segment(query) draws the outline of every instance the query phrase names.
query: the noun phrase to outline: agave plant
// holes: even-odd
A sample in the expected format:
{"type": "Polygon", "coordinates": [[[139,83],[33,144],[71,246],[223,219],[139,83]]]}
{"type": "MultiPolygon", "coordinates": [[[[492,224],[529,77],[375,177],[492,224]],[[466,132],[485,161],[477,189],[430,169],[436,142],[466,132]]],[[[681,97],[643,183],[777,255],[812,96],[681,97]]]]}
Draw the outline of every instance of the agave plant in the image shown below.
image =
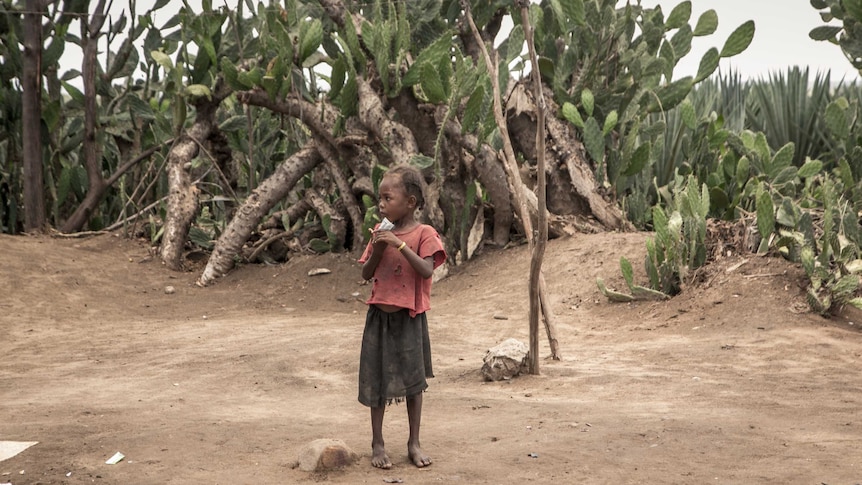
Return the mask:
{"type": "Polygon", "coordinates": [[[802,165],[807,158],[816,158],[827,149],[825,145],[825,128],[823,124],[823,112],[831,99],[832,83],[830,73],[817,73],[811,80],[808,68],[791,67],[785,72],[777,72],[770,74],[769,78],[753,81],[750,88],[750,92],[746,105],[746,128],[752,131],[764,133],[772,148],[777,149],[789,143],[794,143],[796,150],[792,162],[797,167],[802,165]]]}

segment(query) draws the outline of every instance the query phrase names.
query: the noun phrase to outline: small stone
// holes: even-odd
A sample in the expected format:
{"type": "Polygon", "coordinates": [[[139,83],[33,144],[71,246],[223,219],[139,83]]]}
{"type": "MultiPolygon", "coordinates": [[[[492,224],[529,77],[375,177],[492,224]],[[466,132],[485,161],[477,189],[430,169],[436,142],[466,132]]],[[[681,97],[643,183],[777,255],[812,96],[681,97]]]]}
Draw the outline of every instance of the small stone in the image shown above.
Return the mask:
{"type": "Polygon", "coordinates": [[[164,290],[165,294],[171,295],[169,294],[174,294],[176,291],[175,287],[168,285],[170,286],[166,286],[164,290]]]}
{"type": "Polygon", "coordinates": [[[339,469],[353,464],[357,456],[343,441],[332,439],[319,439],[313,441],[306,445],[300,453],[298,461],[298,467],[302,470],[308,472],[316,472],[339,469]]]}
{"type": "Polygon", "coordinates": [[[331,270],[327,268],[315,268],[310,270],[309,269],[308,276],[314,276],[326,274],[330,274],[331,270]]]}
{"type": "Polygon", "coordinates": [[[500,314],[496,314],[492,317],[496,320],[508,320],[508,316],[500,314]]]}
{"type": "Polygon", "coordinates": [[[484,378],[489,381],[497,381],[510,379],[526,370],[528,351],[527,345],[516,339],[510,338],[487,351],[483,359],[483,365],[481,370],[484,378]]]}

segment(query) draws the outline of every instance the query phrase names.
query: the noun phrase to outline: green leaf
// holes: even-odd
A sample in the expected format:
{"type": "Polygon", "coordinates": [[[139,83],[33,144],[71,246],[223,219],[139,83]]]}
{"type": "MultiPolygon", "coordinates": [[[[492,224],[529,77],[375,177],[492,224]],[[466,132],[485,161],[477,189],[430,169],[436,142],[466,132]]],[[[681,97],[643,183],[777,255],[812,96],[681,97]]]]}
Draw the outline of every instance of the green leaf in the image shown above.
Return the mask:
{"type": "Polygon", "coordinates": [[[669,15],[665,23],[665,30],[668,31],[673,29],[677,29],[687,24],[691,16],[692,10],[692,2],[687,0],[680,3],[675,7],[673,9],[669,15]]]}
{"type": "MultiPolygon", "coordinates": [[[[555,64],[553,60],[547,57],[543,56],[539,56],[537,62],[539,67],[539,71],[542,77],[548,79],[553,79],[555,72],[555,64]]],[[[506,78],[509,74],[506,72],[502,72],[500,77],[506,78]]]]}
{"type": "Polygon", "coordinates": [[[777,177],[780,172],[791,165],[795,151],[795,146],[793,142],[789,142],[776,152],[771,161],[770,166],[770,171],[769,175],[773,178],[777,177]]]}
{"type": "Polygon", "coordinates": [[[730,203],[730,200],[726,192],[722,188],[718,187],[712,187],[710,190],[710,195],[711,207],[716,210],[722,211],[727,208],[730,203]]]}
{"type": "Polygon", "coordinates": [[[344,34],[346,46],[345,51],[352,61],[350,65],[351,71],[356,70],[363,70],[366,62],[366,58],[354,25],[354,19],[348,11],[345,15],[344,28],[344,34]]]}
{"type": "Polygon", "coordinates": [[[718,24],[718,17],[716,11],[711,9],[704,12],[699,18],[696,26],[693,32],[693,36],[703,36],[712,35],[717,30],[718,24]]]}
{"type": "Polygon", "coordinates": [[[65,202],[71,190],[71,185],[72,169],[69,167],[63,166],[60,173],[57,190],[57,197],[59,202],[65,202]]]}
{"type": "MultiPolygon", "coordinates": [[[[501,43],[499,51],[503,60],[507,66],[520,56],[524,48],[525,36],[522,24],[518,24],[513,27],[510,32],[508,37],[501,43]]],[[[447,46],[451,45],[451,41],[447,46]]]]}
{"type": "Polygon", "coordinates": [[[661,136],[665,133],[667,126],[666,122],[662,121],[658,121],[653,123],[641,129],[641,135],[646,139],[653,139],[656,137],[661,136]]]}
{"type": "Polygon", "coordinates": [[[478,86],[473,92],[465,105],[462,120],[462,130],[467,133],[472,132],[476,129],[480,120],[484,118],[483,108],[485,104],[484,100],[485,96],[485,90],[483,86],[478,86]]]}
{"type": "Polygon", "coordinates": [[[583,130],[584,126],[583,120],[577,108],[572,104],[568,102],[565,102],[562,109],[562,114],[570,123],[574,124],[578,128],[583,130]]]}
{"type": "Polygon", "coordinates": [[[299,63],[301,64],[319,48],[323,39],[323,27],[320,19],[316,18],[309,22],[308,21],[300,23],[300,34],[299,63]]]}
{"type": "Polygon", "coordinates": [[[813,29],[809,33],[809,38],[816,41],[827,41],[835,39],[838,34],[843,30],[843,26],[833,26],[826,25],[822,26],[819,26],[813,29]]]}
{"type": "Polygon", "coordinates": [[[810,3],[812,7],[819,10],[824,9],[828,7],[826,0],[810,0],[810,3]]]}
{"type": "Polygon", "coordinates": [[[410,67],[402,80],[402,86],[412,86],[419,83],[423,75],[424,64],[430,64],[435,65],[439,63],[441,59],[447,59],[452,48],[452,43],[451,36],[447,35],[443,35],[432,44],[420,52],[415,61],[410,67]]]}
{"type": "Polygon", "coordinates": [[[729,36],[722,49],[720,55],[721,58],[731,57],[739,54],[747,49],[753,39],[755,32],[755,25],[754,21],[750,20],[741,25],[729,36]]]}
{"type": "Polygon", "coordinates": [[[664,69],[663,74],[667,80],[673,79],[673,71],[678,61],[678,57],[675,52],[673,43],[669,41],[662,42],[662,45],[658,55],[664,69]]]}
{"type": "Polygon", "coordinates": [[[357,112],[358,96],[358,85],[355,77],[351,76],[346,82],[339,98],[339,105],[342,111],[342,115],[346,118],[355,115],[357,112]]]}
{"type": "Polygon", "coordinates": [[[593,114],[595,103],[595,99],[593,93],[588,89],[584,89],[581,94],[581,102],[587,116],[591,117],[593,114]]]}
{"type": "Polygon", "coordinates": [[[207,86],[200,84],[191,84],[193,85],[186,86],[184,91],[186,95],[193,99],[206,97],[211,100],[212,94],[210,90],[207,86]]]}
{"type": "Polygon", "coordinates": [[[618,120],[618,114],[616,110],[612,110],[605,119],[602,131],[605,136],[609,135],[613,129],[617,126],[618,120]]]}
{"type": "Polygon", "coordinates": [[[168,55],[163,52],[158,50],[153,50],[155,51],[151,51],[151,56],[153,60],[163,67],[167,71],[173,70],[173,63],[171,59],[168,55]]]}
{"type": "Polygon", "coordinates": [[[776,217],[776,222],[786,227],[795,228],[798,222],[799,217],[798,210],[791,199],[788,197],[783,197],[778,209],[776,217]]]}
{"type": "Polygon", "coordinates": [[[601,130],[595,118],[590,117],[587,120],[584,127],[584,143],[591,158],[598,163],[602,162],[604,158],[605,140],[601,130]]]}
{"type": "Polygon", "coordinates": [[[803,179],[807,179],[817,175],[823,170],[823,163],[819,160],[814,160],[808,159],[798,171],[797,175],[803,179]]]}
{"type": "Polygon", "coordinates": [[[238,82],[242,85],[247,85],[253,87],[260,86],[262,81],[262,72],[260,67],[256,66],[249,71],[238,71],[238,82]]]}
{"type": "Polygon", "coordinates": [[[688,76],[663,86],[656,91],[656,95],[659,101],[654,100],[647,111],[654,112],[667,111],[677,106],[691,91],[693,84],[693,77],[688,76]]]}
{"type": "Polygon", "coordinates": [[[243,130],[247,127],[248,120],[247,120],[246,116],[240,115],[231,116],[231,117],[219,124],[219,128],[222,132],[227,133],[231,133],[243,130]]]}
{"type": "Polygon", "coordinates": [[[640,77],[649,77],[658,76],[664,74],[669,68],[668,60],[660,57],[650,58],[643,59],[644,64],[643,64],[640,77]]]}
{"type": "Polygon", "coordinates": [[[633,285],[633,269],[631,263],[624,257],[620,257],[620,265],[621,273],[630,289],[633,285]]]}
{"type": "Polygon", "coordinates": [[[700,207],[695,207],[696,210],[698,210],[697,215],[699,216],[699,220],[704,223],[708,214],[710,206],[710,195],[708,187],[706,184],[702,184],[701,188],[700,201],[700,207]]]}
{"type": "Polygon", "coordinates": [[[665,300],[670,299],[670,296],[660,291],[655,290],[638,285],[633,285],[630,289],[632,292],[632,296],[637,300],[665,300]]]}
{"type": "Polygon", "coordinates": [[[43,72],[48,67],[53,65],[59,61],[65,49],[65,45],[66,41],[62,38],[52,37],[49,46],[43,50],[42,57],[42,64],[43,72]]]}
{"type": "Polygon", "coordinates": [[[689,99],[685,99],[680,105],[679,108],[683,122],[688,129],[693,130],[696,128],[697,122],[697,116],[694,105],[689,99]]]}
{"type": "Polygon", "coordinates": [[[578,26],[582,26],[586,25],[584,4],[583,0],[566,0],[562,2],[562,8],[568,18],[572,20],[578,26]]]}
{"type": "Polygon", "coordinates": [[[262,86],[266,92],[270,100],[274,100],[277,94],[279,88],[277,80],[274,76],[266,74],[262,78],[262,86]]]}
{"type": "Polygon", "coordinates": [[[422,76],[420,84],[423,91],[431,103],[443,103],[448,100],[448,96],[445,90],[443,83],[439,74],[435,67],[429,63],[425,63],[422,68],[422,76]]]}
{"type": "Polygon", "coordinates": [[[634,301],[634,299],[632,296],[621,293],[608,289],[605,284],[602,278],[596,278],[596,283],[599,290],[605,297],[609,300],[613,302],[618,302],[622,303],[634,301]]]}
{"type": "Polygon", "coordinates": [[[650,280],[650,286],[657,289],[660,285],[660,279],[656,265],[656,248],[654,239],[650,238],[646,241],[647,254],[645,261],[645,268],[650,280]]]}
{"type": "Polygon", "coordinates": [[[685,23],[671,39],[671,43],[673,46],[673,51],[675,60],[674,64],[689,53],[691,51],[692,33],[690,26],[685,23]]]}
{"type": "Polygon", "coordinates": [[[750,162],[747,156],[742,156],[738,162],[736,167],[736,171],[735,175],[738,186],[743,187],[746,183],[750,177],[750,162]]]}
{"type": "Polygon", "coordinates": [[[775,219],[774,208],[771,195],[767,190],[759,189],[757,196],[756,204],[757,218],[757,226],[761,236],[765,240],[769,239],[775,229],[775,219]]]}
{"type": "Polygon", "coordinates": [[[855,275],[845,275],[838,280],[832,288],[833,295],[840,300],[844,300],[848,295],[853,294],[859,285],[859,278],[855,275]]]}
{"type": "Polygon", "coordinates": [[[330,100],[335,99],[341,91],[347,79],[347,65],[343,58],[340,58],[333,63],[330,78],[330,91],[328,96],[330,100]]]}
{"type": "Polygon", "coordinates": [[[330,243],[319,238],[315,238],[309,241],[308,246],[311,250],[317,253],[322,254],[330,251],[331,247],[330,243]]]}
{"type": "Polygon", "coordinates": [[[189,240],[198,246],[207,250],[212,249],[214,245],[210,234],[206,231],[196,226],[192,226],[189,230],[189,240]]]}
{"type": "Polygon", "coordinates": [[[628,165],[623,172],[623,175],[628,176],[633,176],[641,172],[647,165],[650,159],[651,145],[649,142],[638,146],[631,158],[628,165]]]}
{"type": "Polygon", "coordinates": [[[862,298],[852,298],[847,301],[847,303],[858,309],[862,309],[862,298]]]}
{"type": "Polygon", "coordinates": [[[862,21],[862,0],[843,0],[842,3],[845,9],[850,15],[854,19],[858,22],[862,21]]]}
{"type": "Polygon", "coordinates": [[[720,59],[719,53],[717,49],[713,47],[706,52],[701,59],[696,77],[695,78],[694,82],[697,83],[709,77],[718,68],[720,59]]]}
{"type": "Polygon", "coordinates": [[[434,165],[434,159],[425,155],[418,154],[411,157],[409,163],[414,166],[420,169],[420,170],[428,168],[434,165]]]}
{"type": "Polygon", "coordinates": [[[127,105],[131,113],[137,118],[143,120],[151,120],[155,118],[155,114],[153,109],[150,104],[145,101],[138,96],[130,96],[126,98],[127,105]]]}
{"type": "Polygon", "coordinates": [[[851,125],[847,113],[849,104],[846,98],[841,97],[827,105],[824,118],[828,129],[834,137],[839,140],[845,140],[849,138],[851,125]]]}
{"type": "Polygon", "coordinates": [[[72,99],[83,104],[84,100],[84,94],[76,87],[64,81],[61,81],[62,86],[64,87],[72,99]]]}
{"type": "Polygon", "coordinates": [[[220,63],[222,72],[224,79],[228,86],[235,90],[243,90],[251,88],[253,86],[246,86],[239,82],[238,77],[238,70],[234,63],[228,57],[222,57],[220,63]]]}
{"type": "Polygon", "coordinates": [[[772,179],[772,184],[778,187],[794,183],[797,177],[797,168],[794,166],[786,166],[777,173],[772,179]]]}

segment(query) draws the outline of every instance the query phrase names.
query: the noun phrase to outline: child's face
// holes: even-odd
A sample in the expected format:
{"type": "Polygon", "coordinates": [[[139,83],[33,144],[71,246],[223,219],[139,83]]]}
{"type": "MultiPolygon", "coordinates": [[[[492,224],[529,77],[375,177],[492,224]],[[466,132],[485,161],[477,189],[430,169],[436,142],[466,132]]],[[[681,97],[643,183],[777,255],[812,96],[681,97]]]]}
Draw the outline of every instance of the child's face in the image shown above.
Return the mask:
{"type": "Polygon", "coordinates": [[[396,223],[406,216],[412,214],[415,209],[416,205],[415,197],[408,195],[402,182],[396,174],[391,176],[384,176],[379,186],[379,200],[378,207],[381,217],[385,217],[394,223],[396,223]]]}

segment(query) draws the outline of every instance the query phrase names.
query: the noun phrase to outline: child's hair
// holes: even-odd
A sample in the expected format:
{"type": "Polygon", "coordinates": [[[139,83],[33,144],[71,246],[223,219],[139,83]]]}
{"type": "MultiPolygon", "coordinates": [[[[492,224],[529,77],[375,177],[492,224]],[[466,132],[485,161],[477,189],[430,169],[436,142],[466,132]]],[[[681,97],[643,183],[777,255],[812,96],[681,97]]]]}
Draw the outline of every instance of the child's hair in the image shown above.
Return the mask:
{"type": "Polygon", "coordinates": [[[425,202],[422,187],[422,173],[415,167],[410,165],[400,164],[387,170],[384,176],[389,176],[393,175],[398,176],[408,196],[415,196],[417,203],[417,209],[422,210],[425,202]]]}

